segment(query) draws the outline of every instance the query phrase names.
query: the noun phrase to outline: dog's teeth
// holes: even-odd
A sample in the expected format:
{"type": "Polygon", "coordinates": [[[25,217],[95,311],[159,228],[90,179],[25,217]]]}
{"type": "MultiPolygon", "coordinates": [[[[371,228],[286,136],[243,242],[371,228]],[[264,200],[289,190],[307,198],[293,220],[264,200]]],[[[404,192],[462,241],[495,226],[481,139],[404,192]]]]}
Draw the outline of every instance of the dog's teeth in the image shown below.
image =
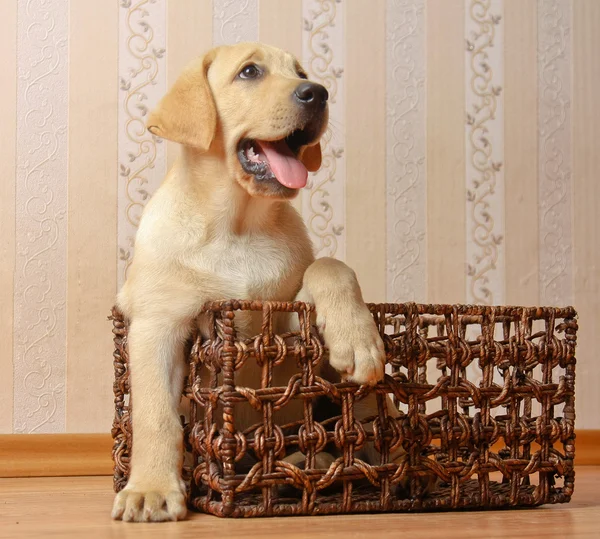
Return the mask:
{"type": "Polygon", "coordinates": [[[247,151],[247,156],[250,161],[257,162],[257,163],[261,162],[260,157],[255,151],[253,147],[251,145],[247,151]]]}

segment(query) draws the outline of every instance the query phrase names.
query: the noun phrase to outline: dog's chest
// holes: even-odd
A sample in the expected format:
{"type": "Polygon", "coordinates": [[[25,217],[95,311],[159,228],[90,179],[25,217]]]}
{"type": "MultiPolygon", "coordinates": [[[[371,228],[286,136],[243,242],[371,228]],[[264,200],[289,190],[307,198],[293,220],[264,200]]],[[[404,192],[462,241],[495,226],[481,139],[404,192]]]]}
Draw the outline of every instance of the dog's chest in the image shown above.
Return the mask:
{"type": "Polygon", "coordinates": [[[202,270],[219,278],[226,289],[222,291],[226,297],[261,299],[294,299],[289,294],[295,294],[296,290],[290,290],[297,287],[304,269],[299,267],[297,258],[293,254],[293,250],[282,237],[253,234],[241,236],[224,236],[204,246],[201,250],[198,259],[202,270]]]}

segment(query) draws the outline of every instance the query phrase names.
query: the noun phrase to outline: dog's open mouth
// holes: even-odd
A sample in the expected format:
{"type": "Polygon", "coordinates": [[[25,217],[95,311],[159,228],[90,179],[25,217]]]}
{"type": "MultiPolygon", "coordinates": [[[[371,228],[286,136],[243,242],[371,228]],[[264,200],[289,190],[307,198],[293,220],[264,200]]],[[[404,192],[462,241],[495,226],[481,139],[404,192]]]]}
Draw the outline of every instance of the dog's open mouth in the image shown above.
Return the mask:
{"type": "Polygon", "coordinates": [[[238,158],[244,171],[255,176],[258,181],[271,180],[276,180],[282,185],[290,189],[299,189],[305,187],[308,177],[308,172],[304,164],[299,160],[298,155],[301,146],[306,143],[306,133],[301,130],[297,130],[284,139],[272,141],[245,139],[240,142],[238,149],[238,158]]]}

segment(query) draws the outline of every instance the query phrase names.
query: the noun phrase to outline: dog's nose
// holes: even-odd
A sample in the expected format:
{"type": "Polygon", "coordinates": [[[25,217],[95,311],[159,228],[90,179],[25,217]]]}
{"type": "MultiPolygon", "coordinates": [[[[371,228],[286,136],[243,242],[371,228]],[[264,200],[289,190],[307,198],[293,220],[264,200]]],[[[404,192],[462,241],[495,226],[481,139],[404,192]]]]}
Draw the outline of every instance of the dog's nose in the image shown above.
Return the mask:
{"type": "Polygon", "coordinates": [[[320,106],[324,106],[328,99],[328,92],[326,88],[319,84],[310,82],[306,82],[301,84],[295,89],[294,96],[299,103],[303,105],[320,106]]]}

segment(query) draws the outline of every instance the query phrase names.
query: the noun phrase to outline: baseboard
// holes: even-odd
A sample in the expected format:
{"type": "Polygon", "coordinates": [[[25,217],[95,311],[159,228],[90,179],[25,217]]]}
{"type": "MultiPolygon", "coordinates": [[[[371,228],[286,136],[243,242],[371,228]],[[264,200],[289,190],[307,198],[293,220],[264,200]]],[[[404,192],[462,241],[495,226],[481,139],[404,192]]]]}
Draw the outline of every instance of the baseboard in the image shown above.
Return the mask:
{"type": "Polygon", "coordinates": [[[575,455],[575,465],[589,465],[600,466],[600,430],[576,430],[575,455]]]}
{"type": "MultiPolygon", "coordinates": [[[[110,434],[48,434],[46,435],[0,435],[0,477],[30,477],[112,475],[112,465],[111,454],[112,440],[110,434]]],[[[576,433],[576,465],[600,465],[600,430],[583,430],[576,433]]]]}
{"type": "Polygon", "coordinates": [[[28,477],[112,475],[112,461],[111,457],[112,441],[110,434],[32,434],[30,435],[0,435],[0,477],[28,477]]]}

